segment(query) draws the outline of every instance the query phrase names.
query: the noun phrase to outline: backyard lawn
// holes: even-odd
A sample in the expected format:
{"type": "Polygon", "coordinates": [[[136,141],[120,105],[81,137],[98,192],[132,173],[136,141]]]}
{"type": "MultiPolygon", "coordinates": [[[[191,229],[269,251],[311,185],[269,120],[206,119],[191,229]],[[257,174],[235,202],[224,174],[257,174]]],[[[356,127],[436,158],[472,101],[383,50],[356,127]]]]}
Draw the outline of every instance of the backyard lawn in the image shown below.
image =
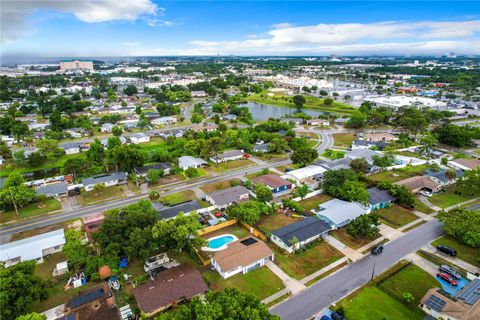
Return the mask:
{"type": "Polygon", "coordinates": [[[202,238],[207,239],[213,238],[213,237],[226,234],[232,234],[236,236],[237,236],[237,238],[241,239],[248,236],[249,234],[248,230],[242,226],[238,224],[234,224],[236,225],[229,226],[213,232],[211,232],[207,234],[202,235],[202,238]]]}
{"type": "Polygon", "coordinates": [[[338,229],[330,232],[331,237],[332,236],[346,245],[351,248],[356,250],[366,245],[375,240],[381,236],[379,233],[377,237],[374,237],[370,239],[359,236],[359,237],[355,238],[351,236],[347,233],[345,228],[341,229],[338,229]]]}
{"type": "Polygon", "coordinates": [[[200,189],[207,193],[214,192],[212,191],[222,190],[230,187],[233,185],[242,185],[242,181],[240,179],[234,178],[229,180],[225,180],[218,182],[202,186],[200,189]]]}
{"type": "Polygon", "coordinates": [[[16,214],[15,210],[6,211],[0,214],[0,223],[4,223],[20,219],[31,217],[37,215],[50,213],[54,211],[61,210],[61,202],[55,199],[47,199],[44,203],[45,206],[41,206],[39,202],[29,204],[19,210],[19,215],[16,214]]]}
{"type": "Polygon", "coordinates": [[[240,168],[247,167],[255,165],[253,161],[245,159],[241,159],[243,160],[239,160],[229,161],[217,164],[211,163],[210,168],[211,169],[216,172],[221,172],[240,168]]]}
{"type": "Polygon", "coordinates": [[[340,133],[338,134],[333,134],[334,142],[334,146],[340,147],[344,147],[349,148],[354,140],[355,138],[354,134],[352,133],[340,133]]]}
{"type": "Polygon", "coordinates": [[[270,215],[263,215],[260,220],[257,224],[258,229],[265,232],[270,232],[272,231],[293,223],[301,220],[301,219],[290,217],[284,214],[272,214],[270,215]]]}
{"type": "Polygon", "coordinates": [[[387,208],[383,209],[376,210],[375,213],[379,215],[382,221],[386,224],[394,228],[398,228],[415,220],[419,219],[419,217],[406,208],[396,205],[394,205],[387,208]]]}
{"type": "Polygon", "coordinates": [[[428,214],[432,214],[430,213],[436,212],[434,210],[427,205],[420,201],[418,197],[415,197],[415,201],[414,208],[419,211],[428,214]]]}
{"type": "Polygon", "coordinates": [[[314,196],[307,199],[304,199],[298,202],[306,212],[310,212],[313,209],[318,209],[319,204],[323,203],[332,199],[333,197],[327,194],[321,194],[314,196]]]}
{"type": "Polygon", "coordinates": [[[453,248],[457,250],[457,258],[458,258],[480,268],[480,248],[474,248],[466,245],[462,243],[454,238],[447,235],[431,243],[434,246],[441,245],[445,245],[449,247],[453,248]]]}
{"type": "Polygon", "coordinates": [[[327,150],[319,156],[326,158],[327,158],[331,160],[335,160],[343,158],[346,152],[337,150],[327,149],[327,150]]]}
{"type": "Polygon", "coordinates": [[[316,271],[317,271],[343,257],[343,254],[327,243],[323,241],[301,253],[288,254],[281,252],[273,243],[271,246],[275,253],[275,263],[285,272],[290,276],[298,280],[302,279],[316,271]]]}
{"type": "Polygon", "coordinates": [[[464,195],[457,194],[450,190],[447,190],[434,196],[428,199],[432,204],[441,208],[446,208],[469,200],[473,198],[472,196],[464,195]]]}
{"type": "Polygon", "coordinates": [[[415,167],[411,166],[408,166],[404,168],[400,169],[385,171],[381,172],[368,176],[369,179],[375,182],[385,181],[391,183],[395,182],[418,175],[422,175],[423,170],[427,169],[427,165],[420,165],[415,167]]]}
{"type": "Polygon", "coordinates": [[[78,204],[83,205],[87,205],[102,201],[109,199],[115,199],[124,197],[123,186],[112,186],[110,187],[106,187],[105,189],[96,191],[94,190],[82,193],[81,195],[77,196],[77,200],[78,204]]]}
{"type": "Polygon", "coordinates": [[[186,190],[184,191],[183,191],[167,195],[160,198],[160,202],[165,203],[169,203],[167,204],[173,205],[191,200],[196,200],[197,198],[193,190],[186,190]]]}

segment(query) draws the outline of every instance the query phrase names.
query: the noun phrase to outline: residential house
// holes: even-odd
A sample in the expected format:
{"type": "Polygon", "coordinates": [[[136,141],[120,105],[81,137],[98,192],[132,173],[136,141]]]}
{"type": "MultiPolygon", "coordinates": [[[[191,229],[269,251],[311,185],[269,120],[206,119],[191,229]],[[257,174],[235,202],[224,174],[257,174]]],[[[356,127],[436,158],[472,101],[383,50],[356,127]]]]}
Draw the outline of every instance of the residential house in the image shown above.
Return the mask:
{"type": "Polygon", "coordinates": [[[176,129],[172,130],[166,131],[159,133],[159,136],[163,138],[164,139],[166,139],[171,136],[174,137],[179,138],[183,137],[184,133],[184,131],[180,129],[176,129]]]}
{"type": "Polygon", "coordinates": [[[227,115],[223,115],[222,118],[223,120],[228,121],[236,121],[237,119],[237,115],[231,114],[225,114],[227,115]]]}
{"type": "Polygon", "coordinates": [[[63,149],[67,155],[72,154],[76,154],[81,152],[82,150],[83,143],[77,142],[65,142],[67,143],[60,144],[60,146],[59,147],[63,149]]]}
{"type": "Polygon", "coordinates": [[[87,237],[90,243],[94,242],[93,241],[93,238],[92,233],[93,233],[99,230],[101,225],[103,222],[104,218],[105,218],[103,213],[96,213],[98,214],[93,214],[85,216],[82,217],[83,225],[84,225],[84,229],[87,235],[87,237]]]}
{"type": "Polygon", "coordinates": [[[258,153],[268,153],[269,151],[269,147],[270,143],[262,143],[260,144],[256,143],[253,148],[253,152],[258,153]]]}
{"type": "Polygon", "coordinates": [[[379,150],[383,150],[387,145],[388,147],[388,143],[384,141],[374,141],[359,139],[356,140],[354,140],[351,146],[352,151],[353,150],[360,149],[365,149],[378,148],[379,150]]]}
{"type": "Polygon", "coordinates": [[[350,202],[338,199],[333,199],[319,205],[319,209],[315,212],[319,218],[335,229],[341,228],[347,225],[352,221],[361,215],[370,213],[370,209],[357,202],[350,202]]]}
{"type": "Polygon", "coordinates": [[[212,265],[223,278],[226,279],[236,274],[240,273],[244,274],[265,265],[269,260],[274,260],[274,253],[265,243],[258,239],[251,236],[246,238],[229,243],[226,249],[215,252],[211,258],[212,265]]]}
{"type": "Polygon", "coordinates": [[[473,170],[479,168],[480,166],[480,159],[454,159],[456,160],[449,161],[448,165],[453,168],[455,169],[459,169],[465,171],[473,170]]]}
{"type": "Polygon", "coordinates": [[[129,137],[130,142],[134,144],[136,144],[145,143],[150,141],[150,136],[145,134],[146,133],[141,132],[139,133],[137,133],[129,137]]]}
{"type": "Polygon", "coordinates": [[[168,125],[173,124],[177,122],[177,119],[174,117],[160,117],[158,118],[152,119],[151,122],[152,125],[168,125]]]}
{"type": "Polygon", "coordinates": [[[173,167],[170,163],[164,162],[159,162],[161,163],[157,163],[140,167],[134,168],[133,171],[137,176],[138,177],[146,177],[148,171],[152,169],[155,170],[162,170],[164,174],[164,175],[168,175],[173,167]]]}
{"type": "Polygon", "coordinates": [[[328,170],[323,167],[316,165],[307,165],[309,166],[289,171],[286,175],[282,176],[287,179],[293,179],[297,184],[301,184],[306,183],[312,186],[316,185],[318,181],[320,181],[324,173],[328,170]]]}
{"type": "Polygon", "coordinates": [[[291,253],[307,245],[321,236],[331,230],[331,226],[316,217],[308,217],[294,223],[275,230],[271,232],[271,241],[284,250],[291,253]]]}
{"type": "Polygon", "coordinates": [[[223,152],[223,153],[216,156],[210,158],[210,162],[211,161],[217,164],[220,163],[230,161],[238,160],[242,159],[244,155],[244,151],[242,150],[231,150],[223,152]]]}
{"type": "Polygon", "coordinates": [[[289,190],[292,188],[292,183],[289,181],[277,175],[273,174],[265,174],[267,175],[263,175],[253,178],[252,181],[255,185],[262,184],[266,186],[271,189],[274,194],[277,193],[289,190]]]}
{"type": "Polygon", "coordinates": [[[102,124],[101,128],[101,132],[108,133],[112,132],[113,127],[115,127],[115,125],[110,123],[106,123],[102,124]]]}
{"type": "MultiPolygon", "coordinates": [[[[462,177],[464,172],[460,169],[454,170],[455,171],[455,175],[456,176],[451,179],[450,180],[447,176],[447,169],[441,168],[441,169],[437,171],[430,169],[425,170],[422,172],[432,180],[442,185],[442,186],[449,185],[453,184],[458,178],[462,177]]],[[[454,169],[449,169],[452,170],[454,169]]]]}
{"type": "MultiPolygon", "coordinates": [[[[108,139],[103,139],[99,141],[101,142],[99,143],[101,143],[104,148],[108,147],[108,139]]],[[[122,145],[126,143],[127,143],[127,139],[123,136],[120,136],[118,137],[122,145]]]]}
{"type": "Polygon", "coordinates": [[[104,184],[106,187],[118,185],[122,185],[127,183],[127,174],[124,172],[115,172],[113,173],[94,176],[89,178],[83,179],[82,184],[85,190],[85,191],[89,191],[93,190],[96,185],[100,184],[104,184]]]}
{"type": "Polygon", "coordinates": [[[396,138],[393,134],[386,132],[382,133],[365,133],[364,135],[364,139],[368,141],[381,142],[379,141],[388,142],[395,140],[396,138]]]}
{"type": "Polygon", "coordinates": [[[335,170],[346,169],[350,169],[350,163],[353,159],[346,157],[343,158],[334,160],[317,160],[314,165],[320,166],[327,170],[335,170]]]}
{"type": "Polygon", "coordinates": [[[59,182],[61,183],[48,184],[41,186],[37,187],[35,190],[38,195],[44,195],[47,197],[60,197],[67,196],[68,194],[68,187],[67,183],[63,182],[59,182]]]}
{"type": "Polygon", "coordinates": [[[204,166],[208,164],[205,160],[191,156],[183,156],[178,158],[179,167],[183,170],[185,170],[189,168],[199,168],[204,166]]]}
{"type": "Polygon", "coordinates": [[[5,160],[4,160],[3,156],[0,155],[0,165],[3,165],[5,160]]]}
{"type": "Polygon", "coordinates": [[[195,124],[190,127],[190,130],[197,131],[202,131],[206,130],[208,132],[212,132],[218,129],[218,125],[214,124],[198,123],[200,124],[195,124]]]}
{"type": "Polygon", "coordinates": [[[197,269],[185,264],[168,269],[158,273],[153,281],[149,280],[139,285],[133,289],[133,293],[137,302],[139,308],[147,317],[151,317],[159,312],[168,308],[173,305],[185,300],[189,300],[196,296],[204,294],[208,291],[208,286],[205,282],[200,272],[197,269]]]}
{"type": "Polygon", "coordinates": [[[426,176],[414,176],[397,182],[394,184],[402,185],[415,194],[419,193],[422,191],[426,191],[432,193],[437,193],[442,189],[442,185],[426,176]]]}
{"type": "Polygon", "coordinates": [[[130,119],[128,120],[123,120],[118,123],[122,124],[125,129],[136,128],[139,121],[139,119],[130,119]]]}
{"type": "Polygon", "coordinates": [[[193,98],[203,98],[207,97],[207,93],[205,91],[201,90],[197,91],[191,91],[191,94],[193,98]]]}
{"type": "Polygon", "coordinates": [[[194,211],[201,209],[200,204],[195,200],[190,200],[170,206],[165,206],[159,203],[153,203],[153,207],[157,210],[159,219],[164,219],[168,220],[169,219],[174,218],[181,212],[188,214],[194,211]]]}
{"type": "Polygon", "coordinates": [[[373,210],[371,211],[375,210],[388,207],[397,199],[391,195],[387,190],[380,189],[376,187],[374,187],[367,189],[369,196],[370,209],[373,210]]]}
{"type": "Polygon", "coordinates": [[[347,157],[351,159],[364,158],[371,166],[373,163],[373,157],[376,156],[383,157],[383,153],[376,151],[368,149],[356,149],[354,150],[349,150],[345,155],[345,157],[347,157]]]}
{"type": "Polygon", "coordinates": [[[439,288],[431,288],[420,301],[419,307],[432,319],[457,320],[475,320],[480,319],[480,279],[474,279],[466,285],[453,297],[445,295],[443,290],[439,288]]]}
{"type": "Polygon", "coordinates": [[[249,190],[242,186],[235,186],[228,188],[224,189],[215,191],[207,194],[206,196],[206,200],[219,209],[224,209],[233,204],[239,204],[242,202],[249,200],[249,190]]]}
{"type": "Polygon", "coordinates": [[[311,120],[306,120],[306,124],[309,126],[329,126],[330,124],[329,120],[325,119],[309,119],[311,120]]]}
{"type": "Polygon", "coordinates": [[[66,241],[63,229],[56,230],[20,240],[0,245],[0,262],[4,263],[5,267],[11,266],[23,261],[34,260],[38,263],[42,263],[45,256],[59,252],[61,252],[66,241]]]}
{"type": "Polygon", "coordinates": [[[114,296],[107,283],[104,283],[100,285],[82,292],[77,295],[64,305],[65,307],[62,319],[67,320],[74,320],[78,319],[85,320],[120,320],[120,314],[115,302],[114,296]]]}

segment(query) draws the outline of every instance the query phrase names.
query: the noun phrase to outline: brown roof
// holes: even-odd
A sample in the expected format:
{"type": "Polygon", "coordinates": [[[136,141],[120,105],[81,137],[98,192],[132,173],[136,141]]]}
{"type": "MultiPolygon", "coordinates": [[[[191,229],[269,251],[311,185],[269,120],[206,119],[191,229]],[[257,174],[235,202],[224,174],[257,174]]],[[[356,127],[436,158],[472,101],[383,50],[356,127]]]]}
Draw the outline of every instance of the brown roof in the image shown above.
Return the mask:
{"type": "Polygon", "coordinates": [[[443,295],[439,292],[440,288],[434,288],[429,290],[421,300],[420,303],[423,304],[432,296],[435,296],[445,302],[445,304],[442,308],[440,312],[451,317],[462,320],[475,320],[480,319],[480,303],[478,303],[471,305],[465,303],[459,299],[454,301],[443,295]]]}
{"type": "Polygon", "coordinates": [[[228,271],[236,268],[240,266],[246,266],[255,262],[273,255],[273,251],[262,241],[253,237],[249,237],[230,243],[226,249],[219,251],[214,254],[213,258],[224,272],[228,271]],[[257,242],[247,245],[243,244],[242,242],[248,239],[252,239],[257,242]]]}
{"type": "Polygon", "coordinates": [[[461,165],[469,168],[472,169],[472,170],[477,168],[480,167],[480,160],[476,159],[457,159],[453,161],[461,165]]]}
{"type": "Polygon", "coordinates": [[[179,266],[157,273],[155,281],[149,281],[140,285],[133,290],[134,295],[138,304],[139,308],[149,316],[167,307],[173,303],[186,299],[190,299],[197,295],[202,294],[208,291],[208,287],[199,271],[188,265],[183,264],[179,266]]]}
{"type": "Polygon", "coordinates": [[[436,182],[425,176],[415,176],[396,182],[396,184],[405,186],[407,189],[412,190],[416,190],[422,188],[428,188],[432,190],[433,191],[437,191],[441,186],[440,184],[436,182]]]}
{"type": "Polygon", "coordinates": [[[389,133],[368,133],[366,134],[365,135],[365,140],[372,141],[390,141],[395,139],[395,137],[393,134],[389,133]]]}
{"type": "Polygon", "coordinates": [[[286,185],[291,185],[292,183],[287,180],[284,179],[277,175],[273,174],[268,174],[266,175],[259,176],[257,177],[252,179],[252,181],[256,184],[257,184],[261,183],[272,188],[277,188],[286,185]]]}

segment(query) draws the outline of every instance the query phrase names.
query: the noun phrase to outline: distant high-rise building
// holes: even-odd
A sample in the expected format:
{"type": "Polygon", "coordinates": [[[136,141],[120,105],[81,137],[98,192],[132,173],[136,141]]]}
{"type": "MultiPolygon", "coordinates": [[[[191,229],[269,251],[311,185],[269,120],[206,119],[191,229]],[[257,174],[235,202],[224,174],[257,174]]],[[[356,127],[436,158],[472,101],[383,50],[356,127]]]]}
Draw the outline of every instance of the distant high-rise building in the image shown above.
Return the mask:
{"type": "Polygon", "coordinates": [[[456,56],[454,52],[450,52],[449,57],[450,58],[456,58],[456,56]]]}
{"type": "Polygon", "coordinates": [[[60,70],[63,71],[80,71],[85,70],[92,71],[94,70],[92,61],[85,61],[73,60],[75,61],[70,61],[60,62],[60,70]]]}

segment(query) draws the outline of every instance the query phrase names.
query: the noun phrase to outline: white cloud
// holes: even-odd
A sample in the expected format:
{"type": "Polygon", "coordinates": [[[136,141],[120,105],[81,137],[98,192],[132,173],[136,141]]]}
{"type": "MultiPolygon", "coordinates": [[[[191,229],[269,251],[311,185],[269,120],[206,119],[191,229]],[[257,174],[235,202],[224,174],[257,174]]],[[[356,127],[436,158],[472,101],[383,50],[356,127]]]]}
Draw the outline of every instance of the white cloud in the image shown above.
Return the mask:
{"type": "Polygon", "coordinates": [[[159,19],[153,18],[149,18],[151,19],[147,19],[147,24],[152,27],[158,27],[156,26],[165,27],[171,27],[179,24],[175,22],[170,20],[159,19]]]}
{"type": "Polygon", "coordinates": [[[124,42],[123,41],[122,46],[131,47],[137,47],[141,45],[141,43],[139,42],[124,42]]]}
{"type": "Polygon", "coordinates": [[[291,27],[293,26],[292,24],[284,22],[284,23],[273,24],[272,27],[274,29],[279,29],[291,27]]]}
{"type": "Polygon", "coordinates": [[[9,0],[0,2],[1,38],[2,42],[11,42],[18,38],[26,35],[32,32],[32,27],[28,22],[28,17],[33,14],[41,10],[50,10],[73,14],[78,20],[89,23],[95,23],[122,20],[125,21],[135,21],[140,17],[145,15],[152,16],[162,16],[165,10],[159,7],[150,0],[84,0],[80,1],[52,0],[48,1],[26,0],[9,0]]]}

